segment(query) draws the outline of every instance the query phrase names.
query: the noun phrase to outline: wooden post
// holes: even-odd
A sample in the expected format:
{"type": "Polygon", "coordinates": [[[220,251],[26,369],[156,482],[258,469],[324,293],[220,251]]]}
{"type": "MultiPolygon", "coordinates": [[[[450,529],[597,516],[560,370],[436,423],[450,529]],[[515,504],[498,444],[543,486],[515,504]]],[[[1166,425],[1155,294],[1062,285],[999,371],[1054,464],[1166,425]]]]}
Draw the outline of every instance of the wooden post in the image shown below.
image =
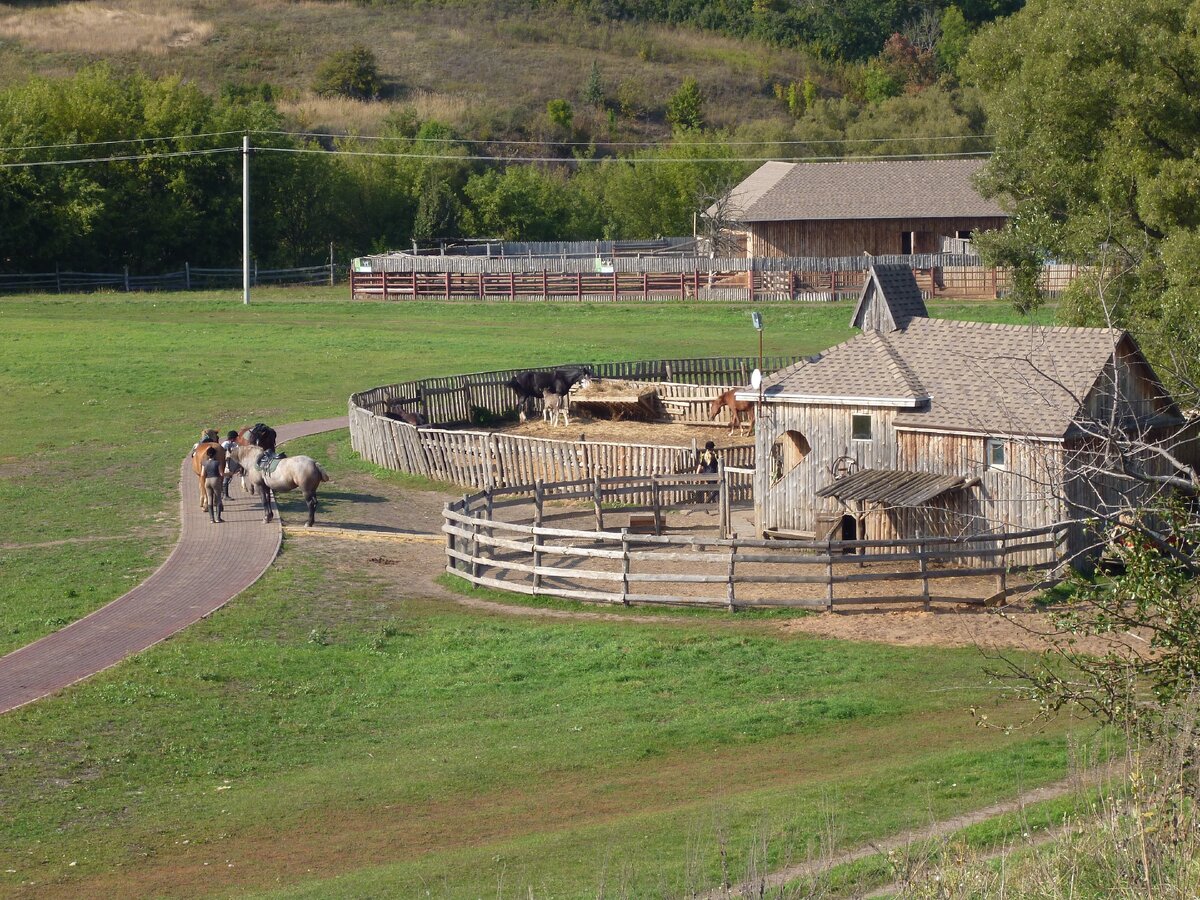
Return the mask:
{"type": "Polygon", "coordinates": [[[833,567],[832,542],[827,539],[825,543],[827,584],[826,587],[826,607],[827,611],[832,612],[834,607],[834,585],[833,580],[834,574],[833,567]]]}
{"type": "Polygon", "coordinates": [[[381,298],[384,302],[388,300],[388,284],[387,279],[388,273],[384,271],[380,273],[381,277],[381,298]]]}
{"type": "Polygon", "coordinates": [[[686,277],[685,273],[681,272],[679,278],[680,278],[679,287],[679,296],[680,300],[686,300],[686,277]]]}
{"type": "Polygon", "coordinates": [[[331,287],[335,286],[335,270],[334,247],[333,242],[330,242],[330,285],[331,287]]]}
{"type": "Polygon", "coordinates": [[[753,266],[751,262],[751,266],[747,270],[748,298],[752,303],[755,299],[754,274],[753,266]]]}
{"type": "Polygon", "coordinates": [[[444,274],[444,299],[449,300],[451,295],[451,273],[447,270],[444,274]]]}
{"type": "MultiPolygon", "coordinates": [[[[485,513],[488,522],[487,533],[488,537],[494,537],[495,531],[491,524],[494,520],[494,490],[490,485],[487,490],[485,513]]],[[[490,559],[493,555],[490,545],[486,552],[490,559]]]]}
{"type": "Polygon", "coordinates": [[[628,543],[628,530],[623,528],[621,535],[622,557],[622,605],[629,606],[629,598],[630,555],[628,543]]]}
{"type": "Polygon", "coordinates": [[[649,273],[644,271],[642,274],[642,279],[643,283],[642,287],[643,299],[645,301],[649,299],[649,273]]]}
{"type": "MultiPolygon", "coordinates": [[[[455,536],[451,533],[447,532],[446,537],[446,546],[448,551],[452,551],[456,549],[455,536]]],[[[458,569],[458,561],[452,556],[448,554],[447,558],[452,569],[458,569]]],[[[458,523],[453,523],[444,516],[443,521],[449,524],[455,525],[458,523]]],[[[450,504],[446,503],[444,507],[444,512],[449,510],[450,504]]]]}
{"type": "Polygon", "coordinates": [[[655,535],[661,535],[662,531],[662,518],[660,502],[660,495],[659,480],[657,475],[651,475],[651,482],[652,504],[654,519],[655,535]]]}
{"type": "Polygon", "coordinates": [[[789,294],[789,299],[795,299],[796,293],[796,279],[794,271],[789,270],[788,276],[789,294]]]}
{"type": "Polygon", "coordinates": [[[508,275],[509,300],[515,300],[515,275],[511,270],[508,275]]]}
{"type": "Polygon", "coordinates": [[[191,290],[190,267],[190,263],[185,261],[185,290],[191,290]]]}
{"type": "Polygon", "coordinates": [[[468,569],[470,573],[473,584],[479,575],[478,556],[478,538],[479,528],[476,520],[476,516],[472,515],[470,500],[469,495],[463,495],[463,512],[472,519],[472,523],[471,527],[472,537],[469,544],[471,560],[468,569]]]}
{"type": "Polygon", "coordinates": [[[127,265],[123,267],[124,277],[124,288],[125,292],[129,292],[130,288],[129,273],[129,268],[127,265]]]}
{"type": "Polygon", "coordinates": [[[926,554],[927,548],[926,544],[923,539],[918,546],[919,560],[919,569],[921,576],[921,584],[923,607],[925,611],[931,610],[931,599],[928,575],[928,559],[926,554]]]}
{"type": "MultiPolygon", "coordinates": [[[[536,570],[541,566],[541,557],[540,546],[542,542],[541,536],[535,530],[532,540],[532,563],[535,570],[533,576],[533,588],[535,596],[541,587],[541,576],[536,570]]],[[[535,481],[535,496],[534,525],[535,529],[541,529],[543,518],[544,496],[544,481],[540,478],[535,481]]]]}
{"type": "Polygon", "coordinates": [[[730,521],[728,489],[723,460],[718,460],[718,478],[717,491],[718,497],[719,535],[722,540],[728,538],[730,521]]]}
{"type": "Polygon", "coordinates": [[[477,292],[479,300],[483,300],[485,295],[485,287],[484,283],[485,279],[485,273],[481,271],[477,276],[477,292]]]}
{"type": "Polygon", "coordinates": [[[735,593],[735,559],[737,551],[736,544],[730,547],[727,577],[727,603],[729,612],[736,612],[735,593]]]}
{"type": "Polygon", "coordinates": [[[541,274],[542,278],[542,292],[544,301],[549,299],[548,282],[547,270],[543,267],[541,274]]]}
{"type": "Polygon", "coordinates": [[[576,272],[576,291],[577,301],[581,302],[583,294],[582,289],[582,272],[576,272]]]}
{"type": "Polygon", "coordinates": [[[1007,541],[1002,538],[1000,552],[1000,569],[996,577],[996,583],[997,593],[1002,598],[1006,596],[1007,590],[1007,541]]]}
{"type": "Polygon", "coordinates": [[[593,473],[593,499],[596,527],[597,531],[604,531],[603,521],[602,498],[600,477],[598,473],[593,473]]]}

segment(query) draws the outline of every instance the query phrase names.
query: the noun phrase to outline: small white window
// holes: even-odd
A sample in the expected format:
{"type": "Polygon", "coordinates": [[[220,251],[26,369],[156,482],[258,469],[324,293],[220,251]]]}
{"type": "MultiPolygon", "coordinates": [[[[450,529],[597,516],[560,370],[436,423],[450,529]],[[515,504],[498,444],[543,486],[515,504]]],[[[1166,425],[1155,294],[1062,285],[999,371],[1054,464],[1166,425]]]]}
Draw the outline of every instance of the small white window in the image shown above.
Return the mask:
{"type": "Polygon", "coordinates": [[[985,445],[985,452],[988,468],[1002,469],[1006,468],[1006,442],[999,439],[987,439],[985,445]]]}
{"type": "Polygon", "coordinates": [[[865,414],[857,414],[852,416],[852,439],[858,441],[868,441],[872,440],[872,419],[871,415],[865,414]]]}

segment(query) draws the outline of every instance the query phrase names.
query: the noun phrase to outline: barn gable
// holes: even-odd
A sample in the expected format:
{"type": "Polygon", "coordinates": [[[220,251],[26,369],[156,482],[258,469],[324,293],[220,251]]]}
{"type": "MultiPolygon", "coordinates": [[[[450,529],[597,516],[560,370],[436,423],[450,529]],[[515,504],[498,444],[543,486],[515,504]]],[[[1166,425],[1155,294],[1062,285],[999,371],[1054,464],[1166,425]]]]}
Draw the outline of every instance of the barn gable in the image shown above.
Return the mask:
{"type": "Polygon", "coordinates": [[[913,272],[909,265],[871,265],[851,321],[851,325],[865,331],[891,332],[906,329],[913,318],[928,318],[928,312],[913,272]]]}

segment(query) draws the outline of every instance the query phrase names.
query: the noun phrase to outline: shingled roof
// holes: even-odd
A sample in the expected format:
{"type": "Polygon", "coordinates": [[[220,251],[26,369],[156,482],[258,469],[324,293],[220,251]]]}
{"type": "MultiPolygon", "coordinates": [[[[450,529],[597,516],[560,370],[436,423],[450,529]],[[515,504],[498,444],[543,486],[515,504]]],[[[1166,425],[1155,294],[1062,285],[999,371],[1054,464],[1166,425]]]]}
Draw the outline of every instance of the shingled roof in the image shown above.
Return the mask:
{"type": "Polygon", "coordinates": [[[913,318],[926,318],[928,314],[921,291],[911,267],[904,264],[873,264],[869,270],[851,321],[852,326],[865,330],[895,331],[905,328],[913,318]]]}
{"type": "Polygon", "coordinates": [[[763,383],[766,400],[902,407],[895,420],[895,427],[1060,438],[1067,433],[1089,391],[1104,372],[1117,344],[1129,339],[1123,330],[1024,326],[913,318],[903,330],[865,332],[814,357],[777,372],[763,383]]]}
{"type": "Polygon", "coordinates": [[[1003,217],[1008,215],[995,201],[982,198],[971,181],[985,161],[977,159],[946,160],[886,160],[820,163],[766,163],[731,190],[727,215],[739,222],[818,220],[973,217],[1003,217]]]}

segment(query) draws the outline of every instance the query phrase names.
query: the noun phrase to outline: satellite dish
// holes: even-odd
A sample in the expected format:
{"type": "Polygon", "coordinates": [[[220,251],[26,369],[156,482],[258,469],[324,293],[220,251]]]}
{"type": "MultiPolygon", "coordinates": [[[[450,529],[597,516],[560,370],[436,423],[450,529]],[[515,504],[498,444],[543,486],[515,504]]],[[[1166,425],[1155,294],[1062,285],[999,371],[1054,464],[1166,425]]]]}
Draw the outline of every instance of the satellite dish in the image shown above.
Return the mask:
{"type": "Polygon", "coordinates": [[[751,387],[755,390],[760,389],[763,380],[762,371],[756,368],[751,372],[750,381],[751,387]]]}

